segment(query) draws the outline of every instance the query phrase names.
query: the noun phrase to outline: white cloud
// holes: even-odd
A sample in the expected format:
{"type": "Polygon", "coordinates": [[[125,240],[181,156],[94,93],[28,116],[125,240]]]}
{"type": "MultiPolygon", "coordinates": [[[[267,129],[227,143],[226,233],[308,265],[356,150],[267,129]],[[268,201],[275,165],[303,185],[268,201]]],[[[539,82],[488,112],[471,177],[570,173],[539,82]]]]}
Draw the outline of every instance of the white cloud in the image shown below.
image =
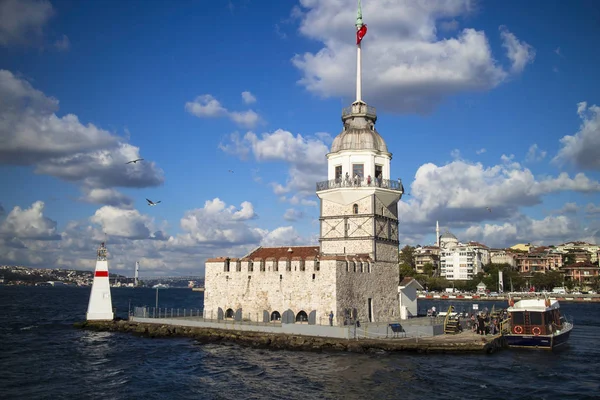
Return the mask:
{"type": "Polygon", "coordinates": [[[13,208],[0,225],[0,237],[10,239],[14,238],[21,239],[44,240],[55,240],[60,239],[57,229],[57,223],[43,215],[45,205],[43,201],[37,201],[32,204],[30,208],[22,209],[17,206],[13,208]]]}
{"type": "MultiPolygon", "coordinates": [[[[221,103],[210,94],[205,94],[196,97],[194,100],[185,104],[185,110],[189,113],[199,118],[209,118],[228,117],[235,123],[243,127],[251,128],[257,125],[261,120],[260,116],[252,110],[240,111],[230,111],[221,105],[221,103]]],[[[246,94],[250,92],[242,92],[246,94]]]]}
{"type": "Polygon", "coordinates": [[[508,30],[505,26],[500,26],[500,34],[503,42],[502,45],[507,51],[507,57],[512,61],[511,72],[516,73],[521,73],[525,68],[527,64],[533,63],[536,53],[532,46],[524,42],[518,40],[516,36],[508,30]]]}
{"type": "Polygon", "coordinates": [[[27,44],[38,41],[43,36],[43,29],[49,19],[55,14],[51,3],[45,0],[38,1],[32,0],[4,0],[0,2],[0,45],[5,46],[27,44]]]}
{"type": "Polygon", "coordinates": [[[152,162],[147,161],[126,166],[127,161],[140,157],[139,148],[91,124],[83,125],[75,115],[69,114],[62,117],[57,117],[58,100],[47,96],[7,70],[0,70],[0,164],[34,165],[36,173],[49,175],[65,180],[84,185],[87,189],[117,187],[143,187],[160,185],[164,182],[163,172],[152,162]]]}
{"type": "Polygon", "coordinates": [[[529,149],[526,155],[525,161],[530,162],[534,162],[543,160],[546,156],[547,152],[539,149],[537,144],[532,144],[529,148],[529,149]]]}
{"type": "Polygon", "coordinates": [[[227,153],[237,155],[243,158],[252,153],[258,162],[285,162],[290,166],[287,180],[284,184],[276,182],[270,183],[276,195],[293,192],[302,197],[314,195],[315,183],[326,179],[326,155],[329,151],[328,147],[319,139],[310,137],[306,138],[299,134],[295,136],[289,131],[279,129],[271,133],[263,133],[260,137],[252,132],[246,133],[242,139],[235,133],[228,138],[228,143],[221,143],[219,147],[227,153]]]}
{"type": "Polygon", "coordinates": [[[303,217],[303,213],[302,211],[291,208],[290,208],[285,211],[283,218],[288,221],[296,221],[302,218],[303,217]]]}
{"type": "Polygon", "coordinates": [[[33,88],[27,81],[20,79],[7,70],[0,70],[0,163],[26,165],[50,158],[86,151],[91,151],[115,145],[118,139],[106,131],[102,130],[91,124],[85,125],[81,124],[75,115],[69,114],[60,118],[54,113],[58,108],[58,100],[46,96],[41,92],[33,88]]]}
{"type": "MultiPolygon", "coordinates": [[[[364,4],[363,14],[369,30],[363,42],[363,89],[364,99],[386,110],[398,112],[429,112],[446,97],[464,92],[489,90],[510,79],[513,73],[519,73],[534,58],[534,50],[527,44],[519,40],[510,32],[503,28],[500,35],[511,65],[510,70],[506,70],[495,60],[484,32],[466,28],[447,38],[438,38],[437,31],[438,21],[446,21],[470,15],[473,1],[435,2],[390,0],[385,2],[369,2],[364,4]]],[[[291,61],[303,73],[300,82],[309,91],[324,97],[341,96],[350,102],[355,94],[353,85],[355,70],[347,67],[355,64],[356,53],[354,20],[356,10],[339,1],[321,0],[302,0],[301,5],[308,10],[301,14],[300,33],[309,38],[321,42],[324,46],[316,53],[308,52],[296,55],[291,61]]]]}
{"type": "Polygon", "coordinates": [[[62,37],[54,42],[54,46],[60,51],[68,51],[70,48],[70,42],[69,38],[65,35],[63,33],[62,37]]]}
{"type": "Polygon", "coordinates": [[[555,211],[554,213],[557,214],[576,214],[579,209],[579,208],[576,203],[572,202],[566,202],[561,209],[555,211]]]}
{"type": "Polygon", "coordinates": [[[460,151],[459,149],[453,149],[450,154],[452,158],[456,159],[460,159],[461,156],[460,151]]]}
{"type": "Polygon", "coordinates": [[[133,200],[129,197],[111,188],[84,188],[84,195],[81,199],[82,201],[95,204],[103,204],[125,209],[129,209],[133,208],[133,200]]]}
{"type": "Polygon", "coordinates": [[[255,96],[250,92],[249,91],[245,91],[241,93],[242,99],[245,104],[252,104],[256,102],[257,100],[255,96]]]}
{"type": "Polygon", "coordinates": [[[480,148],[482,149],[476,150],[476,154],[478,155],[482,154],[486,152],[486,149],[484,148],[480,148]]]}
{"type": "Polygon", "coordinates": [[[110,236],[115,236],[130,239],[145,239],[149,238],[151,231],[149,224],[151,223],[150,218],[141,214],[136,210],[126,210],[110,206],[104,206],[96,211],[94,215],[90,219],[91,222],[100,225],[103,232],[110,236]]]}
{"type": "Polygon", "coordinates": [[[512,161],[510,157],[504,157],[507,162],[486,168],[480,163],[472,163],[462,160],[457,160],[442,166],[429,163],[422,165],[417,171],[410,190],[411,196],[408,200],[399,203],[399,215],[403,224],[418,233],[431,228],[437,220],[456,226],[461,226],[490,219],[498,220],[513,217],[521,207],[533,206],[542,202],[543,195],[565,191],[573,191],[588,193],[600,191],[600,183],[590,179],[580,172],[571,178],[567,173],[562,173],[555,177],[535,177],[531,171],[512,161]],[[488,211],[486,207],[491,207],[492,213],[488,211]]]}
{"type": "Polygon", "coordinates": [[[447,21],[443,21],[439,23],[440,30],[444,32],[449,32],[456,31],[459,27],[459,22],[455,19],[454,19],[447,21]]]}
{"type": "Polygon", "coordinates": [[[592,203],[588,203],[585,208],[585,212],[588,214],[600,214],[600,206],[598,206],[592,203]]]}
{"type": "Polygon", "coordinates": [[[560,140],[561,146],[557,156],[552,160],[559,163],[570,163],[579,168],[591,170],[600,170],[600,108],[596,105],[588,106],[586,102],[579,102],[577,112],[582,121],[578,132],[573,135],[566,135],[560,140]]]}
{"type": "Polygon", "coordinates": [[[317,243],[311,242],[307,239],[300,236],[295,229],[291,225],[286,227],[279,227],[265,235],[260,244],[267,247],[283,246],[310,245],[310,244],[317,245],[317,243]]]}
{"type": "Polygon", "coordinates": [[[180,223],[181,228],[186,232],[172,239],[173,245],[186,247],[197,245],[208,245],[220,247],[227,247],[233,245],[247,245],[259,242],[263,236],[262,230],[248,226],[245,221],[255,217],[253,205],[249,202],[243,202],[239,211],[233,206],[228,206],[218,198],[206,201],[204,207],[186,212],[180,223]]]}
{"type": "Polygon", "coordinates": [[[516,243],[525,241],[540,244],[549,244],[560,242],[565,239],[579,238],[581,231],[580,223],[566,216],[562,215],[560,216],[549,216],[541,220],[537,220],[524,216],[520,216],[513,221],[505,223],[501,225],[489,224],[469,227],[465,232],[465,240],[476,240],[493,247],[506,247],[516,243]]]}

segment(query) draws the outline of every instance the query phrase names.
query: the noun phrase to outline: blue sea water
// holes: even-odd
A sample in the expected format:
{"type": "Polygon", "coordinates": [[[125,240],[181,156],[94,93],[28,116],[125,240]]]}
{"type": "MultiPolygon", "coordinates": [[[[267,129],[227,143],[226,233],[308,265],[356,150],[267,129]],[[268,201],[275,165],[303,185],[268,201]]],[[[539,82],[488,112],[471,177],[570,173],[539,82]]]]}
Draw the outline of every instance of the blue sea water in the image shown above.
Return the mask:
{"type": "MultiPolygon", "coordinates": [[[[574,318],[575,324],[568,347],[556,352],[504,350],[494,354],[463,354],[459,355],[394,353],[365,354],[276,351],[249,348],[231,344],[197,344],[192,338],[151,339],[120,333],[92,332],[74,328],[72,323],[84,320],[90,288],[26,287],[0,286],[0,398],[5,399],[593,399],[598,399],[600,394],[600,304],[561,304],[562,312],[574,318]]],[[[113,288],[112,295],[118,316],[126,317],[130,304],[154,306],[156,291],[151,289],[113,288]]],[[[159,290],[159,307],[202,308],[203,293],[185,289],[159,290]]],[[[440,310],[447,309],[449,301],[419,301],[419,310],[435,305],[440,310]]],[[[455,302],[458,309],[471,310],[471,303],[455,302]]],[[[479,307],[506,307],[503,303],[480,303],[479,307]]]]}

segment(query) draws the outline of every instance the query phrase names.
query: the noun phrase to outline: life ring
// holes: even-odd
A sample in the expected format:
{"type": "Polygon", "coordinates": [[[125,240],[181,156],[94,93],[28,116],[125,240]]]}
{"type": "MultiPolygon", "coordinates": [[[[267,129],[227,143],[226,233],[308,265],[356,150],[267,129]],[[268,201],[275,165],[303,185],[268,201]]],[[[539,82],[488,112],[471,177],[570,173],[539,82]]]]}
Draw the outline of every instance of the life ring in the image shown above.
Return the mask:
{"type": "Polygon", "coordinates": [[[522,334],[523,332],[523,327],[518,325],[517,325],[513,327],[513,332],[516,334],[522,334]]]}
{"type": "Polygon", "coordinates": [[[536,336],[540,335],[541,334],[541,330],[540,327],[537,326],[532,328],[532,333],[536,336]]]}

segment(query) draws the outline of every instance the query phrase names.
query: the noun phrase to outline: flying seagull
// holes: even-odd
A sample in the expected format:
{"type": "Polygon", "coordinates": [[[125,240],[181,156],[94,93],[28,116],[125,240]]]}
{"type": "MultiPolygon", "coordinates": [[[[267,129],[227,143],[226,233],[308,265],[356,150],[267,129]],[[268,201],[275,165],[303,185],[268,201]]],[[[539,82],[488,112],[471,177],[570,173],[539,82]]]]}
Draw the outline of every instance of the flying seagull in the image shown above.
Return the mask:
{"type": "Polygon", "coordinates": [[[486,209],[490,212],[492,212],[492,209],[490,207],[486,207],[486,209]]]}
{"type": "Polygon", "coordinates": [[[143,158],[140,158],[126,162],[126,164],[134,163],[138,163],[136,162],[144,160],[143,158]]]}
{"type": "Polygon", "coordinates": [[[235,171],[232,170],[228,170],[228,172],[233,173],[235,171]]]}
{"type": "Polygon", "coordinates": [[[160,201],[154,202],[149,199],[146,198],[147,201],[149,206],[155,206],[160,203],[162,202],[160,201]]]}

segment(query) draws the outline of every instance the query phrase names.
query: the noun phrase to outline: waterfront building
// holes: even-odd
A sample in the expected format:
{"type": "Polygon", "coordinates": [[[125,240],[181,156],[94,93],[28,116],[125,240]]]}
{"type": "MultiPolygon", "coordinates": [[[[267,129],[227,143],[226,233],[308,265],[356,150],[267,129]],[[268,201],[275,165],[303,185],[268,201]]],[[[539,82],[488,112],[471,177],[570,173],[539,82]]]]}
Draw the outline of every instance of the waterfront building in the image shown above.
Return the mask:
{"type": "Polygon", "coordinates": [[[542,273],[552,270],[558,270],[563,264],[562,254],[546,250],[536,251],[524,254],[518,254],[516,258],[517,268],[520,273],[528,275],[535,272],[542,273]]]}
{"type": "Polygon", "coordinates": [[[583,262],[579,263],[575,263],[561,267],[561,271],[565,274],[565,280],[572,282],[581,288],[586,288],[591,287],[600,274],[600,267],[596,265],[589,262],[583,262]]]}
{"type": "Polygon", "coordinates": [[[319,246],[307,246],[261,247],[240,258],[228,257],[213,258],[206,261],[204,312],[205,318],[261,321],[280,321],[288,323],[328,324],[328,316],[333,311],[335,324],[352,323],[357,320],[371,322],[399,319],[398,222],[397,204],[404,190],[401,180],[389,176],[392,154],[376,128],[377,111],[362,100],[361,63],[361,42],[366,30],[359,7],[356,24],[357,42],[356,101],[342,111],[342,131],[333,141],[327,157],[328,166],[327,181],[316,183],[316,193],[320,201],[320,229],[319,246]]]}
{"type": "Polygon", "coordinates": [[[506,264],[510,265],[512,269],[517,269],[517,261],[516,263],[517,254],[506,249],[490,249],[490,262],[496,264],[506,264]]]}
{"type": "Polygon", "coordinates": [[[440,251],[437,246],[424,246],[415,248],[414,257],[415,266],[415,270],[417,274],[422,274],[425,272],[424,267],[427,264],[431,264],[433,267],[433,276],[437,275],[439,272],[439,255],[440,251]]]}
{"type": "Polygon", "coordinates": [[[580,241],[574,241],[570,242],[567,242],[556,246],[556,250],[564,254],[570,251],[582,250],[590,253],[590,257],[589,262],[593,263],[597,263],[599,259],[598,255],[600,252],[600,246],[595,244],[591,244],[586,242],[580,241]]]}

